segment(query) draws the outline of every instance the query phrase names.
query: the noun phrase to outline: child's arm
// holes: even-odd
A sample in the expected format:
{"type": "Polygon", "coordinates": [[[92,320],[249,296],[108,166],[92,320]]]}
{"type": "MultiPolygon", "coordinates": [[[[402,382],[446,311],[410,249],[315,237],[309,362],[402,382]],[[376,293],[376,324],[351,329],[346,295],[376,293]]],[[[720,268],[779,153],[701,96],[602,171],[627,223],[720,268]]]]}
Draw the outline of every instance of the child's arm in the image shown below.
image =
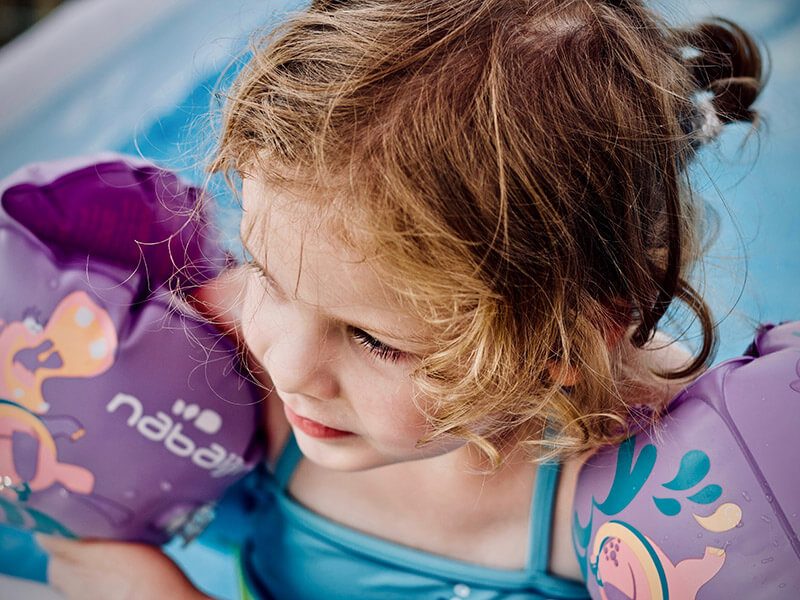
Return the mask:
{"type": "Polygon", "coordinates": [[[800,472],[795,461],[787,460],[800,452],[796,426],[800,419],[800,323],[790,323],[777,327],[762,327],[746,356],[727,361],[706,372],[672,401],[659,427],[640,432],[615,448],[605,448],[590,458],[581,469],[575,496],[572,539],[587,586],[593,598],[631,598],[635,597],[696,599],[729,597],[796,598],[800,587],[798,527],[800,510],[797,491],[800,472]]]}
{"type": "MultiPolygon", "coordinates": [[[[48,583],[69,599],[102,600],[121,598],[128,600],[146,600],[162,597],[178,600],[206,599],[210,598],[196,589],[175,563],[156,547],[150,545],[122,542],[92,541],[73,541],[60,537],[37,535],[37,541],[48,554],[48,583]]],[[[239,326],[239,308],[243,284],[240,271],[231,269],[218,277],[207,282],[196,290],[188,300],[195,309],[243,348],[244,343],[239,326]]],[[[269,378],[248,354],[253,373],[265,389],[272,387],[269,378]]]]}
{"type": "Polygon", "coordinates": [[[49,556],[47,577],[50,584],[68,599],[93,600],[108,600],[118,598],[129,600],[148,600],[165,597],[175,600],[193,600],[209,598],[194,587],[178,567],[157,548],[143,544],[97,541],[71,541],[63,538],[37,535],[37,540],[49,556]]]}

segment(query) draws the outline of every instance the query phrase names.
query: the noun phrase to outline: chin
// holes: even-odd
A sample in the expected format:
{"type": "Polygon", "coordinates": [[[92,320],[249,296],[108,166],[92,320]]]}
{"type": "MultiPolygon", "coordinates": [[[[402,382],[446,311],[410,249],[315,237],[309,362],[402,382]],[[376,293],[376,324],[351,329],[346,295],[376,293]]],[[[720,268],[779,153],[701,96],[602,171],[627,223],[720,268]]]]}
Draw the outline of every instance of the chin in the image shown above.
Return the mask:
{"type": "Polygon", "coordinates": [[[296,431],[295,436],[299,447],[305,458],[317,465],[330,470],[344,472],[358,472],[405,463],[430,459],[454,452],[464,446],[464,441],[456,440],[448,444],[428,445],[421,448],[415,447],[397,447],[389,449],[379,449],[367,443],[365,439],[359,436],[332,442],[317,439],[296,431]]]}
{"type": "Polygon", "coordinates": [[[305,458],[317,465],[330,470],[345,472],[352,472],[363,471],[408,461],[417,460],[425,457],[420,453],[415,451],[409,456],[388,456],[369,446],[359,437],[346,440],[338,440],[332,443],[309,437],[300,432],[295,433],[297,443],[305,458]]]}

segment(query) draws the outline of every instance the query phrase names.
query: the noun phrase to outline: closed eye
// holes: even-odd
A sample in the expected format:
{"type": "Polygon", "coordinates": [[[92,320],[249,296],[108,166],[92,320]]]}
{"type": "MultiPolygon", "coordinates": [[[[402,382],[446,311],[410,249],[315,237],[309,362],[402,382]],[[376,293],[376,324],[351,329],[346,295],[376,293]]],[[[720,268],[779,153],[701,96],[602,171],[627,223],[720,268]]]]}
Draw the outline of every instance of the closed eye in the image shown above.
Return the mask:
{"type": "Polygon", "coordinates": [[[392,347],[375,338],[360,328],[350,327],[350,335],[373,356],[382,360],[389,362],[396,362],[408,355],[404,352],[392,347]]]}

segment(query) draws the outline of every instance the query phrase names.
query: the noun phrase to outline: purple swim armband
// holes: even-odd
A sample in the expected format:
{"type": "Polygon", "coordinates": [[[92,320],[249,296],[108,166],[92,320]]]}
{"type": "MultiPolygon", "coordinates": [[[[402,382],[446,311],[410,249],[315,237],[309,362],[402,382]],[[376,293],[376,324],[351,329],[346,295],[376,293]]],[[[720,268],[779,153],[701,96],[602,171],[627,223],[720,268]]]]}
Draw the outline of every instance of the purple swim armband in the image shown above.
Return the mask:
{"type": "Polygon", "coordinates": [[[192,535],[208,520],[210,502],[248,471],[260,457],[258,390],[240,375],[236,347],[169,289],[193,290],[219,273],[226,261],[198,207],[199,191],[151,164],[114,155],[27,166],[0,183],[0,491],[0,522],[38,531],[68,536],[121,539],[161,544],[174,534],[192,535]]]}
{"type": "Polygon", "coordinates": [[[760,600],[800,598],[800,396],[800,322],[761,327],[747,355],[720,364],[698,378],[672,401],[662,422],[654,430],[637,434],[617,447],[604,449],[587,461],[580,474],[574,503],[573,541],[591,596],[605,600],[644,599],[686,600],[756,598],[760,600]]]}

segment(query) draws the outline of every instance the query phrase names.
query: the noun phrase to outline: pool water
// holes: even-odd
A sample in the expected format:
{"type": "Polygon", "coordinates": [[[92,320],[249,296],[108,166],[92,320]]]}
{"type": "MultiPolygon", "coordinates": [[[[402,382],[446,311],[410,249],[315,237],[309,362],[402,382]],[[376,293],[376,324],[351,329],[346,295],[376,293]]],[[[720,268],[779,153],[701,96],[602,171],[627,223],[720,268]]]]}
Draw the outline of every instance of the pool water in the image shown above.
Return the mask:
{"type": "MultiPolygon", "coordinates": [[[[215,94],[222,72],[234,62],[223,83],[237,70],[250,30],[269,27],[303,4],[295,0],[264,2],[260,0],[182,0],[137,2],[84,0],[67,4],[33,30],[0,52],[0,80],[5,88],[0,103],[0,178],[25,163],[102,150],[114,150],[144,156],[182,173],[188,179],[201,183],[205,158],[213,145],[215,94]],[[97,52],[72,61],[69,46],[77,37],[85,47],[96,37],[97,52]],[[66,50],[37,59],[37,49],[49,46],[66,50]],[[99,25],[76,36],[90,13],[99,25]],[[53,75],[41,82],[44,68],[53,75]],[[127,20],[118,16],[123,11],[132,11],[127,20]]],[[[718,321],[721,340],[717,360],[740,354],[750,339],[755,323],[800,317],[800,179],[798,173],[800,138],[800,3],[790,0],[755,3],[745,0],[662,0],[658,3],[673,21],[710,14],[728,15],[760,37],[771,51],[771,79],[758,103],[764,123],[757,135],[744,126],[728,127],[719,141],[704,150],[692,174],[695,184],[719,218],[717,238],[696,275],[718,321]]],[[[174,543],[168,549],[202,588],[220,598],[237,597],[233,553],[237,541],[229,532],[243,529],[235,491],[222,504],[221,517],[199,541],[184,548],[174,543]]],[[[25,534],[0,527],[0,572],[43,579],[44,559],[25,534]],[[13,565],[2,557],[14,556],[13,565]]],[[[219,181],[212,182],[232,248],[236,246],[236,205],[219,181]]]]}

